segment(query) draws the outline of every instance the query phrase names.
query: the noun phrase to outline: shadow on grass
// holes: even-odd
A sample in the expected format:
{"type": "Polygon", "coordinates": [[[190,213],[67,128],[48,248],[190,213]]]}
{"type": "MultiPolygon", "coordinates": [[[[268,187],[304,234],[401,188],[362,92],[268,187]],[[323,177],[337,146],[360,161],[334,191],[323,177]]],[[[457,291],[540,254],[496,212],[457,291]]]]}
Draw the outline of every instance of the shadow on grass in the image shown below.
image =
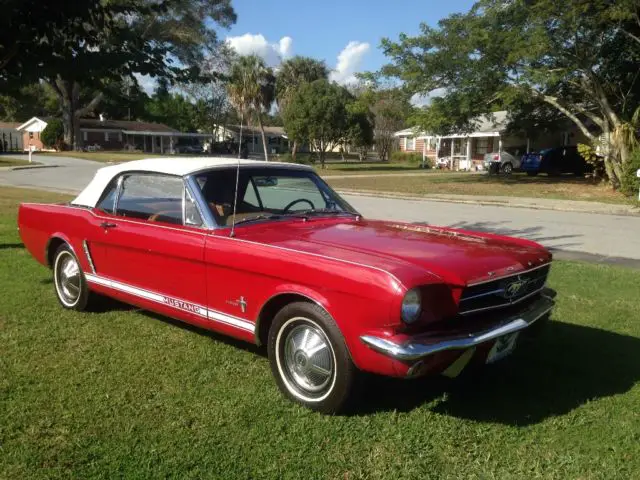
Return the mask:
{"type": "Polygon", "coordinates": [[[24,244],[22,243],[8,243],[4,244],[0,244],[0,250],[9,249],[22,249],[24,248],[24,244]]]}
{"type": "Polygon", "coordinates": [[[535,342],[521,343],[513,356],[495,365],[479,369],[470,369],[457,379],[427,378],[409,381],[381,378],[372,379],[367,386],[366,403],[361,403],[359,414],[391,410],[409,411],[427,403],[434,403],[430,410],[441,414],[478,421],[523,426],[539,423],[547,418],[565,414],[587,402],[627,392],[640,380],[640,363],[637,356],[640,351],[640,338],[622,335],[594,328],[552,321],[535,342]]]}

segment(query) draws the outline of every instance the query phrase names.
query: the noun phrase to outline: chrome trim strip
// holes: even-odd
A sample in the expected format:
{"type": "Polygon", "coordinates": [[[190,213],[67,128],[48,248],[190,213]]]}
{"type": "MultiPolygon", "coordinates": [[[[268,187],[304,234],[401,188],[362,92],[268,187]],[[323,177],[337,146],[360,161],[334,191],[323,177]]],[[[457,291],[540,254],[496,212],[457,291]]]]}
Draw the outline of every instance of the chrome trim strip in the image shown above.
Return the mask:
{"type": "Polygon", "coordinates": [[[499,280],[505,279],[514,276],[526,274],[547,266],[551,266],[553,262],[548,262],[544,264],[530,269],[499,277],[497,277],[482,281],[468,284],[465,286],[470,287],[488,283],[499,280]]]}
{"type": "Polygon", "coordinates": [[[217,224],[213,215],[205,200],[202,197],[200,189],[195,178],[194,173],[184,177],[186,184],[199,212],[204,223],[208,229],[212,229],[221,228],[217,224]]]}
{"type": "Polygon", "coordinates": [[[507,323],[490,329],[466,336],[446,337],[433,344],[412,343],[398,344],[385,338],[369,335],[360,336],[361,341],[366,345],[376,351],[397,360],[404,361],[414,361],[443,351],[454,350],[464,350],[495,339],[502,336],[520,331],[530,326],[553,309],[555,303],[551,298],[544,296],[535,307],[520,315],[505,320],[507,323]]]}
{"type": "Polygon", "coordinates": [[[83,249],[88,261],[91,268],[92,273],[96,274],[96,270],[89,250],[88,245],[86,240],[83,240],[83,249]]]}
{"type": "Polygon", "coordinates": [[[546,287],[544,284],[542,287],[514,301],[497,305],[493,305],[486,307],[471,310],[459,311],[459,315],[467,315],[473,313],[489,310],[496,309],[505,308],[511,306],[516,305],[522,301],[529,298],[545,289],[546,287]]]}
{"type": "Polygon", "coordinates": [[[208,319],[236,327],[253,333],[255,329],[255,325],[250,321],[214,310],[179,298],[171,297],[155,292],[123,283],[96,275],[89,274],[85,274],[85,277],[88,282],[93,283],[117,290],[167,306],[168,306],[180,311],[187,311],[208,319]],[[180,304],[189,305],[188,309],[175,307],[174,304],[180,304]]]}
{"type": "Polygon", "coordinates": [[[500,293],[504,293],[505,289],[503,288],[499,288],[501,289],[492,290],[492,291],[479,294],[470,297],[462,298],[461,297],[460,302],[462,302],[479,298],[486,296],[493,295],[500,293]]]}

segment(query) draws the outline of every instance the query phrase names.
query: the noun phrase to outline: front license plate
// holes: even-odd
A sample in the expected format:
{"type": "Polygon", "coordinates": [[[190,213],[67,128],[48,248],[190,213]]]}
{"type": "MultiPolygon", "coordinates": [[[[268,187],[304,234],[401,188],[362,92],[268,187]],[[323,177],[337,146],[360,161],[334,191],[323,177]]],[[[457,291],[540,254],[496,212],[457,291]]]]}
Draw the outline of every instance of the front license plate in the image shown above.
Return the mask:
{"type": "Polygon", "coordinates": [[[488,354],[486,363],[492,363],[497,361],[511,354],[515,348],[517,339],[519,332],[514,333],[510,334],[499,337],[496,341],[494,345],[488,354]]]}

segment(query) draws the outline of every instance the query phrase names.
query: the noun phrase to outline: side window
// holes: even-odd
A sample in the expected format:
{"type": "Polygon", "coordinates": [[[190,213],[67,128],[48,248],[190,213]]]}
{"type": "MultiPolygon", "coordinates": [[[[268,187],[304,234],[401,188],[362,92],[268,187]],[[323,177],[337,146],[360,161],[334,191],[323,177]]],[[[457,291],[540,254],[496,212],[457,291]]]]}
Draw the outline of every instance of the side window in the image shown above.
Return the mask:
{"type": "Polygon", "coordinates": [[[116,215],[157,222],[176,224],[182,224],[182,197],[184,185],[182,178],[162,175],[133,174],[125,177],[122,186],[122,190],[117,203],[116,215]]]}
{"type": "Polygon", "coordinates": [[[100,200],[97,205],[97,208],[105,213],[114,214],[115,210],[115,203],[118,183],[115,177],[109,184],[105,190],[100,200]]]}
{"type": "Polygon", "coordinates": [[[195,202],[187,188],[185,191],[185,225],[196,226],[202,226],[203,222],[195,202]]]}

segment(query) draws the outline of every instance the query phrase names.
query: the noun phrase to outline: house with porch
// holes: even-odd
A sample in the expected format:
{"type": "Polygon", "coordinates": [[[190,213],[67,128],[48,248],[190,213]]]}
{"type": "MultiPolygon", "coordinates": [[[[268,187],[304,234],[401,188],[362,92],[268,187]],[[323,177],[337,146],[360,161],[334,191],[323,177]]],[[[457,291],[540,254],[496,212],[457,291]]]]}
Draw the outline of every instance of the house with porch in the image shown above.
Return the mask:
{"type": "MultiPolygon", "coordinates": [[[[267,142],[268,154],[275,154],[285,153],[289,151],[289,140],[285,132],[283,127],[273,126],[265,126],[264,131],[267,142]]],[[[249,153],[263,154],[262,135],[260,128],[255,126],[242,125],[242,141],[247,145],[249,153]]],[[[238,144],[240,139],[240,125],[219,125],[214,128],[215,141],[220,142],[228,141],[238,144]]]]}
{"type": "MultiPolygon", "coordinates": [[[[97,119],[80,119],[79,124],[84,146],[90,149],[115,150],[137,150],[145,152],[162,154],[173,153],[176,146],[181,142],[196,140],[202,142],[209,141],[213,138],[213,134],[195,133],[184,133],[160,123],[106,119],[102,116],[97,119]]],[[[23,150],[28,150],[32,147],[37,151],[46,149],[40,138],[41,132],[45,129],[50,119],[34,117],[17,127],[17,131],[22,135],[23,150]]]]}
{"type": "Polygon", "coordinates": [[[462,133],[454,133],[447,135],[437,135],[419,131],[410,128],[399,131],[394,134],[398,141],[399,150],[405,152],[416,152],[433,161],[453,170],[481,170],[484,157],[486,153],[495,153],[506,150],[516,155],[522,155],[528,152],[556,146],[575,145],[579,142],[585,142],[581,133],[571,124],[555,132],[528,136],[524,134],[509,132],[507,128],[509,123],[507,111],[498,111],[489,115],[478,117],[472,123],[476,126],[472,132],[462,133]]]}

